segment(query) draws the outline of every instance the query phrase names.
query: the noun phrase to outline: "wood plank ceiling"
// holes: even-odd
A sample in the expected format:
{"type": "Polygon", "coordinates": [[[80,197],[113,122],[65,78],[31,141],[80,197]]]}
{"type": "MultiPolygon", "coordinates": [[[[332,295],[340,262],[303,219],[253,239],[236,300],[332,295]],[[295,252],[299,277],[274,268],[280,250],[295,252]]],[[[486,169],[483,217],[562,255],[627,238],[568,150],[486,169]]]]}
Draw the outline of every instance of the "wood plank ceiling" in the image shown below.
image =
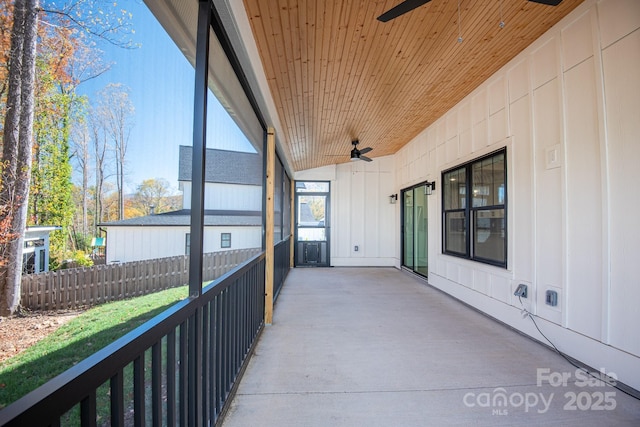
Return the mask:
{"type": "Polygon", "coordinates": [[[461,0],[458,16],[458,0],[434,0],[387,23],[380,22],[375,18],[402,0],[243,0],[284,132],[279,137],[289,151],[293,169],[301,170],[350,161],[351,139],[360,139],[360,148],[370,146],[374,150],[366,155],[373,158],[395,153],[577,6],[583,0],[564,0],[559,6],[553,7],[522,0],[461,0]]]}

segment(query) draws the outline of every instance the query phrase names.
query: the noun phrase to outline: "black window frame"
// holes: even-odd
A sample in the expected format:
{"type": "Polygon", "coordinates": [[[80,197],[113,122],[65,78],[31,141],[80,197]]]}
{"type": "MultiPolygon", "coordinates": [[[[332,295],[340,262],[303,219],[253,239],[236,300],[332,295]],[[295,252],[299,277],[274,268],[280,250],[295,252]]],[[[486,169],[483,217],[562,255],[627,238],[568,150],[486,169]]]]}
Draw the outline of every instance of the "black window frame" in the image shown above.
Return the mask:
{"type": "Polygon", "coordinates": [[[505,268],[508,268],[508,196],[507,148],[503,147],[480,157],[441,172],[442,186],[442,253],[448,255],[505,268]],[[473,166],[500,155],[503,155],[504,169],[504,188],[502,198],[503,203],[481,206],[473,206],[473,166]],[[503,261],[485,257],[476,254],[476,249],[473,244],[478,228],[476,219],[479,212],[486,212],[503,210],[503,231],[504,235],[503,250],[503,261]],[[448,243],[454,246],[453,242],[447,242],[448,230],[454,216],[464,215],[463,222],[458,225],[463,229],[464,237],[464,251],[458,251],[448,248],[448,243]],[[464,171],[464,192],[460,191],[461,186],[457,185],[459,200],[452,200],[452,186],[447,184],[450,175],[457,173],[459,177],[464,171]]]}

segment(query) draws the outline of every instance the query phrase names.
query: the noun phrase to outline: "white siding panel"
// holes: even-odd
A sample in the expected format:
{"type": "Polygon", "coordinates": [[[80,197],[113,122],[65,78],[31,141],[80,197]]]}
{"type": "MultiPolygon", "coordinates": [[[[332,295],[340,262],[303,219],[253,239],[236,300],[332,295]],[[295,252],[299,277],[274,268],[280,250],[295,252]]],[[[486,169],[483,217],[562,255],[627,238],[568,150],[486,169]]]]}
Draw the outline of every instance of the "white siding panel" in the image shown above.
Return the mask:
{"type": "Polygon", "coordinates": [[[351,187],[351,198],[350,202],[351,208],[350,212],[351,222],[350,235],[351,233],[351,257],[358,258],[362,258],[365,254],[365,225],[364,216],[366,215],[365,206],[365,199],[367,195],[365,188],[366,182],[364,173],[356,172],[352,172],[350,185],[351,187]],[[355,246],[358,246],[359,251],[355,252],[355,246]]]}
{"type": "Polygon", "coordinates": [[[436,164],[440,167],[441,167],[446,164],[446,158],[447,160],[446,151],[446,146],[445,144],[441,144],[437,146],[436,151],[436,164]]]}
{"type": "MultiPolygon", "coordinates": [[[[205,209],[220,210],[238,210],[261,211],[262,207],[262,188],[258,186],[228,184],[212,183],[205,183],[205,209]]],[[[183,182],[183,209],[190,209],[191,205],[191,182],[183,182]]]]}
{"type": "MultiPolygon", "coordinates": [[[[363,192],[365,195],[363,202],[363,214],[360,220],[364,226],[364,231],[362,240],[363,248],[361,248],[362,256],[372,258],[377,258],[380,256],[379,249],[379,245],[381,233],[380,212],[383,207],[383,201],[381,191],[381,181],[379,173],[366,173],[364,176],[363,192]],[[375,230],[379,232],[371,232],[375,230]]],[[[385,206],[389,204],[388,193],[384,200],[385,206]]]]}
{"type": "Polygon", "coordinates": [[[471,128],[471,104],[467,101],[460,105],[458,115],[458,132],[462,132],[471,128]]]}
{"type": "Polygon", "coordinates": [[[505,303],[510,303],[511,293],[510,281],[506,278],[502,276],[494,275],[490,275],[491,291],[491,296],[496,299],[505,303]]]}
{"type": "Polygon", "coordinates": [[[262,207],[262,188],[258,186],[253,186],[226,184],[215,184],[207,183],[205,186],[205,209],[261,211],[262,207]]]}
{"type": "MultiPolygon", "coordinates": [[[[107,262],[128,262],[185,255],[186,234],[190,232],[189,227],[128,227],[109,226],[107,238],[107,262]]],[[[260,227],[250,226],[248,227],[206,227],[204,235],[204,252],[213,252],[223,250],[220,245],[221,241],[221,233],[232,233],[232,249],[257,248],[261,246],[262,232],[260,227]]]]}
{"type": "Polygon", "coordinates": [[[509,102],[512,103],[521,98],[529,93],[529,75],[528,60],[522,60],[512,67],[508,72],[509,102]]]}
{"type": "Polygon", "coordinates": [[[472,140],[473,152],[481,151],[481,150],[488,145],[488,130],[487,121],[486,119],[474,124],[473,129],[473,138],[472,140]]]}
{"type": "Polygon", "coordinates": [[[474,283],[474,289],[479,292],[485,295],[489,295],[490,289],[490,278],[489,274],[482,270],[474,269],[473,273],[474,283]]]}
{"type": "Polygon", "coordinates": [[[460,134],[459,149],[459,157],[466,157],[470,155],[472,151],[473,143],[473,138],[471,129],[466,129],[460,134]]]}
{"type": "Polygon", "coordinates": [[[602,181],[600,147],[597,110],[592,107],[597,104],[594,60],[590,59],[573,68],[565,74],[567,113],[566,137],[567,155],[567,220],[568,234],[567,251],[568,257],[567,270],[567,295],[572,303],[568,308],[568,327],[594,338],[600,339],[603,318],[600,298],[602,294],[603,253],[602,218],[602,181]]]}
{"type": "Polygon", "coordinates": [[[562,31],[562,42],[563,60],[564,71],[568,70],[593,55],[593,39],[591,21],[591,11],[587,11],[562,31]]]}
{"type": "Polygon", "coordinates": [[[506,102],[506,95],[505,80],[502,76],[489,85],[488,89],[489,99],[489,115],[492,115],[505,108],[506,102]]]}
{"type": "Polygon", "coordinates": [[[338,166],[337,173],[337,181],[331,185],[331,205],[333,221],[331,225],[332,229],[332,247],[331,256],[339,258],[348,258],[351,253],[351,244],[350,231],[352,222],[349,214],[352,190],[351,185],[349,185],[351,174],[351,168],[347,164],[338,166]]]}
{"type": "Polygon", "coordinates": [[[640,68],[640,30],[621,40],[603,51],[604,72],[606,95],[607,135],[609,147],[610,200],[611,274],[610,338],[613,345],[640,356],[640,334],[630,333],[629,326],[640,324],[640,311],[637,307],[640,300],[640,280],[638,274],[638,244],[640,237],[637,214],[640,209],[640,193],[637,189],[637,184],[640,180],[640,169],[637,164],[640,157],[640,68]]]}
{"type": "Polygon", "coordinates": [[[479,90],[478,93],[473,96],[472,95],[471,104],[472,124],[476,124],[488,118],[487,101],[487,94],[486,90],[479,90]]]}
{"type": "Polygon", "coordinates": [[[533,281],[534,249],[533,180],[533,161],[531,131],[531,112],[530,95],[520,98],[510,106],[510,113],[513,136],[512,152],[508,159],[513,160],[508,166],[508,175],[511,179],[508,191],[509,216],[512,222],[513,233],[509,233],[510,258],[508,261],[516,277],[524,278],[528,281],[533,281]]]}
{"type": "Polygon", "coordinates": [[[532,67],[533,88],[536,89],[557,77],[558,70],[557,59],[557,39],[554,37],[547,42],[533,53],[531,61],[532,67]]]}
{"type": "MultiPolygon", "coordinates": [[[[563,288],[563,274],[564,256],[562,240],[563,232],[563,207],[562,172],[561,167],[551,167],[548,161],[549,153],[547,149],[554,147],[556,159],[561,157],[561,149],[557,147],[560,141],[560,104],[558,98],[558,80],[554,79],[534,92],[534,125],[537,132],[535,136],[536,206],[536,275],[539,285],[563,288]]],[[[561,159],[558,164],[562,164],[561,159]]]]}
{"type": "Polygon", "coordinates": [[[449,164],[454,162],[459,156],[458,137],[457,135],[449,139],[446,143],[446,163],[449,164]]]}
{"type": "Polygon", "coordinates": [[[380,206],[375,209],[379,211],[379,221],[376,225],[376,229],[379,233],[369,231],[370,234],[379,234],[378,249],[378,256],[382,258],[394,258],[396,255],[397,240],[394,225],[398,224],[398,218],[400,203],[390,204],[388,196],[392,194],[398,194],[398,198],[400,195],[395,186],[393,175],[389,172],[384,172],[379,174],[379,182],[378,205],[380,206]]]}
{"type": "Polygon", "coordinates": [[[446,133],[445,138],[448,140],[455,137],[458,133],[458,117],[457,110],[453,109],[446,116],[446,133]]]}
{"type": "Polygon", "coordinates": [[[598,3],[597,11],[599,19],[602,48],[606,48],[622,38],[630,34],[635,30],[640,28],[640,2],[636,0],[603,0],[598,3]]]}
{"type": "Polygon", "coordinates": [[[495,144],[504,141],[508,136],[508,124],[507,109],[503,108],[489,117],[489,145],[495,144]]]}

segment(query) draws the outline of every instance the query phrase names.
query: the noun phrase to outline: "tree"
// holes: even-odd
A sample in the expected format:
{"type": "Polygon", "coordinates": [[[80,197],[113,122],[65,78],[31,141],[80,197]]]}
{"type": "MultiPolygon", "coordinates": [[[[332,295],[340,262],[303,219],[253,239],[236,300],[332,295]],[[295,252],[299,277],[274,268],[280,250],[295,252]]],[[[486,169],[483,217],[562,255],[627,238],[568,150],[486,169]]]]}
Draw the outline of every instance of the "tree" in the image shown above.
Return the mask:
{"type": "Polygon", "coordinates": [[[81,206],[80,233],[84,236],[89,235],[89,209],[88,204],[91,149],[90,143],[89,130],[85,119],[83,119],[73,128],[71,140],[72,144],[73,155],[80,170],[81,180],[80,191],[75,193],[80,196],[80,202],[75,204],[81,206]]]}
{"type": "Polygon", "coordinates": [[[133,199],[132,207],[141,215],[149,215],[153,213],[160,213],[175,209],[171,195],[172,195],[169,183],[163,178],[145,179],[138,187],[133,199]]]}
{"type": "MultiPolygon", "coordinates": [[[[55,106],[61,120],[50,126],[58,126],[63,144],[46,151],[38,144],[38,155],[46,153],[52,158],[65,159],[68,165],[68,133],[74,96],[67,89],[80,81],[68,78],[75,46],[72,41],[86,33],[121,46],[127,45],[120,37],[129,29],[126,12],[116,8],[115,3],[105,3],[98,0],[71,0],[47,4],[59,6],[56,10],[41,9],[38,0],[16,0],[12,9],[10,0],[0,0],[0,55],[2,59],[0,66],[0,106],[4,114],[4,126],[2,136],[2,156],[0,163],[0,252],[3,256],[0,268],[0,315],[12,314],[19,305],[22,263],[23,233],[26,225],[29,202],[29,189],[31,181],[35,106],[38,95],[45,92],[36,91],[36,68],[57,78],[59,101],[48,106],[55,106]],[[49,31],[58,34],[56,55],[39,57],[44,60],[38,63],[38,38],[44,42],[48,40],[49,31]],[[39,12],[49,17],[47,30],[43,30],[39,25],[39,12]],[[118,11],[114,13],[90,13],[105,6],[118,11]],[[10,50],[7,40],[10,33],[10,50]]],[[[39,209],[37,202],[33,210],[35,219],[45,214],[46,209],[39,209]]],[[[42,127],[37,135],[53,134],[55,130],[42,127]]],[[[64,184],[63,197],[69,198],[68,184],[64,184]]],[[[36,183],[38,189],[48,180],[44,178],[36,183]]],[[[42,157],[36,157],[37,165],[41,164],[42,157]]],[[[42,115],[38,118],[50,120],[49,116],[42,115]]],[[[48,83],[45,77],[40,83],[48,83]]]]}
{"type": "Polygon", "coordinates": [[[116,184],[118,195],[118,219],[124,219],[124,183],[126,154],[131,130],[134,124],[132,118],[135,110],[129,98],[129,90],[126,86],[119,84],[109,84],[99,94],[100,98],[98,112],[101,121],[111,142],[115,157],[116,171],[116,184]]]}
{"type": "Polygon", "coordinates": [[[0,222],[8,227],[9,240],[2,242],[2,251],[6,258],[5,265],[0,267],[0,315],[10,315],[17,309],[20,299],[20,281],[22,269],[22,249],[24,240],[23,231],[26,226],[32,155],[32,139],[34,110],[35,74],[39,0],[15,0],[9,61],[7,98],[3,140],[0,204],[3,208],[0,213],[0,222]]]}

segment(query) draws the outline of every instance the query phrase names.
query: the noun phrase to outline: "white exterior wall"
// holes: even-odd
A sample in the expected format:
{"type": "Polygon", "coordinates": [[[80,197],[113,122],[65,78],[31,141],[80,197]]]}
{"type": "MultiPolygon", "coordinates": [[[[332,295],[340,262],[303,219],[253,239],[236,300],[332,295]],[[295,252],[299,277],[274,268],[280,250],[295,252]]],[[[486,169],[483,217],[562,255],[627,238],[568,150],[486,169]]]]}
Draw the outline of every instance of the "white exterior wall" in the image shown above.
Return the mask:
{"type": "Polygon", "coordinates": [[[441,254],[441,221],[429,222],[429,283],[537,339],[542,339],[530,320],[521,318],[519,301],[512,293],[519,282],[530,286],[526,306],[539,317],[540,327],[560,350],[593,367],[616,373],[622,382],[640,390],[640,336],[634,328],[640,323],[640,280],[636,269],[640,254],[640,230],[635,213],[640,209],[640,193],[634,189],[640,180],[640,52],[640,2],[636,0],[588,0],[395,155],[397,186],[390,193],[427,179],[437,181],[436,195],[429,197],[429,218],[441,218],[441,171],[507,146],[508,204],[508,269],[504,269],[441,254]],[[556,308],[544,304],[547,289],[557,290],[560,302],[556,308]]]}
{"type": "Polygon", "coordinates": [[[358,161],[295,173],[295,180],[323,180],[331,182],[330,211],[331,224],[330,241],[330,261],[332,266],[399,266],[399,203],[390,204],[389,195],[397,193],[394,172],[395,163],[393,156],[377,157],[373,162],[358,161]],[[358,251],[353,250],[358,245],[358,251]]]}
{"type": "MultiPolygon", "coordinates": [[[[145,227],[121,226],[109,226],[107,234],[107,264],[115,261],[126,262],[185,255],[186,235],[190,230],[188,226],[164,227],[149,226],[145,227]]],[[[204,253],[228,250],[255,248],[261,247],[262,237],[261,226],[230,226],[228,227],[205,227],[204,242],[204,253]],[[231,248],[221,249],[221,233],[231,233],[231,248]]]]}
{"type": "MultiPolygon", "coordinates": [[[[215,183],[205,183],[205,209],[210,210],[230,210],[253,211],[262,211],[262,187],[258,186],[215,183]]],[[[190,209],[191,205],[191,182],[182,182],[181,185],[183,193],[183,209],[190,209]]]]}

